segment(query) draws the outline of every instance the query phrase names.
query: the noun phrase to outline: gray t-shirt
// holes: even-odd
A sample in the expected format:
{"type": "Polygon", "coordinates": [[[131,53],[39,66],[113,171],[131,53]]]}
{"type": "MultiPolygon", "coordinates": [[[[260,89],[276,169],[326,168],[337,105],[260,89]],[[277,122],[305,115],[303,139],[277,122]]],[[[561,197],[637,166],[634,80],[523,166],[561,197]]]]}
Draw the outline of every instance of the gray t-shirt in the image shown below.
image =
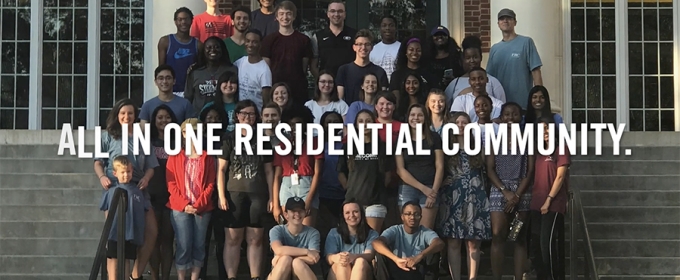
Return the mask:
{"type": "Polygon", "coordinates": [[[366,239],[363,243],[357,244],[357,240],[356,236],[350,236],[351,244],[344,243],[342,236],[338,233],[337,228],[333,228],[328,234],[326,239],[324,252],[326,256],[327,255],[336,254],[340,252],[348,252],[351,254],[363,254],[367,250],[373,250],[372,243],[378,237],[378,233],[370,228],[366,239]]]}
{"type": "Polygon", "coordinates": [[[439,238],[435,232],[421,225],[418,231],[413,234],[409,234],[405,232],[403,224],[395,225],[388,228],[380,236],[385,238],[387,242],[387,246],[392,249],[393,254],[401,258],[411,257],[419,254],[429,246],[435,238],[439,238]]]}
{"type": "MultiPolygon", "coordinates": [[[[153,148],[150,152],[150,155],[145,155],[141,147],[141,143],[138,144],[140,154],[136,155],[133,154],[133,136],[129,134],[127,146],[128,151],[127,158],[133,163],[133,174],[131,182],[135,184],[139,182],[144,176],[146,171],[159,166],[157,157],[153,153],[153,148]]],[[[122,152],[123,146],[122,137],[119,139],[115,139],[107,132],[102,132],[101,141],[101,150],[109,154],[109,158],[96,158],[95,160],[104,163],[106,176],[111,180],[112,184],[117,184],[117,179],[113,174],[113,159],[124,154],[122,152]]]]}
{"type": "Polygon", "coordinates": [[[534,84],[532,75],[532,71],[542,66],[542,62],[536,48],[533,39],[525,36],[517,35],[517,37],[509,41],[502,41],[495,44],[491,48],[486,69],[489,75],[496,77],[502,85],[508,102],[515,102],[521,105],[526,110],[529,92],[534,84]]]}
{"type": "Polygon", "coordinates": [[[153,113],[157,107],[164,104],[168,106],[172,111],[175,116],[180,123],[187,119],[192,117],[195,115],[194,110],[191,103],[186,99],[181,97],[175,96],[168,102],[161,101],[157,95],[156,97],[152,98],[147,101],[142,105],[140,113],[140,119],[147,122],[151,122],[151,118],[153,113]]]}
{"type": "Polygon", "coordinates": [[[198,115],[206,103],[213,100],[215,94],[221,94],[219,87],[217,84],[219,77],[228,71],[238,73],[237,68],[233,66],[224,66],[224,65],[215,70],[204,67],[192,70],[187,77],[184,96],[193,106],[195,115],[194,117],[198,117],[198,115]]]}
{"type": "Polygon", "coordinates": [[[270,230],[269,235],[271,244],[275,241],[279,241],[285,246],[289,246],[298,248],[302,248],[310,250],[320,251],[320,236],[319,231],[311,227],[307,226],[303,226],[303,230],[296,236],[290,233],[286,225],[277,225],[270,230]]]}

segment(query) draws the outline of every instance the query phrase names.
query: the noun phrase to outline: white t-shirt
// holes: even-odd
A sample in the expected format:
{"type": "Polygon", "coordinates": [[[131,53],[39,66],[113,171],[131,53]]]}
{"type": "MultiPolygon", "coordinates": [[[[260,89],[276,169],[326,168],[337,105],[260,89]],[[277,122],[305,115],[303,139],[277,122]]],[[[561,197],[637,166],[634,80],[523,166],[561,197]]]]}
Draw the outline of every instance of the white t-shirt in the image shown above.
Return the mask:
{"type": "MultiPolygon", "coordinates": [[[[447,97],[447,103],[451,104],[461,91],[469,87],[470,87],[469,81],[469,77],[458,77],[449,84],[445,90],[445,93],[447,97]]],[[[506,95],[503,87],[499,80],[491,75],[487,75],[488,81],[486,86],[486,90],[489,95],[498,99],[505,103],[506,101],[506,95]]]]}
{"type": "MultiPolygon", "coordinates": [[[[463,112],[467,113],[470,117],[472,122],[477,122],[479,118],[476,114],[474,106],[474,102],[476,98],[471,92],[467,94],[458,96],[454,99],[450,112],[463,112]]],[[[501,112],[501,108],[504,103],[498,99],[492,96],[488,96],[492,99],[492,105],[491,118],[492,120],[499,117],[501,112]]]]}
{"type": "Polygon", "coordinates": [[[319,124],[322,116],[325,112],[334,111],[338,113],[343,117],[347,114],[348,106],[345,101],[341,100],[335,102],[331,102],[327,105],[321,106],[314,100],[310,100],[305,103],[305,106],[311,110],[315,118],[314,123],[319,124]]]}
{"type": "Polygon", "coordinates": [[[272,87],[272,75],[269,67],[264,60],[258,62],[253,64],[249,63],[247,55],[234,62],[234,65],[238,68],[239,88],[239,100],[245,100],[250,99],[258,106],[258,110],[261,111],[263,106],[262,89],[264,87],[272,87]]]}
{"type": "MultiPolygon", "coordinates": [[[[372,50],[370,54],[369,58],[372,63],[377,65],[384,69],[386,72],[389,81],[392,74],[396,69],[396,62],[399,49],[401,44],[398,40],[393,43],[388,45],[381,42],[375,45],[372,50]]],[[[386,84],[381,86],[387,86],[386,84]]]]}

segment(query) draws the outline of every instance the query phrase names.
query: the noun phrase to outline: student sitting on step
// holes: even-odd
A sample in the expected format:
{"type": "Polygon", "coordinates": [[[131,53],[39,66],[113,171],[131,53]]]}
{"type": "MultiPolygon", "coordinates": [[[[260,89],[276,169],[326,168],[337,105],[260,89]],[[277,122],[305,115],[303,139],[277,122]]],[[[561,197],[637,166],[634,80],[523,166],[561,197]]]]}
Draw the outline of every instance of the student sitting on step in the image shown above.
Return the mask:
{"type": "MultiPolygon", "coordinates": [[[[128,260],[137,260],[137,249],[144,244],[145,218],[146,213],[151,207],[150,201],[144,198],[143,194],[139,187],[135,184],[131,184],[133,173],[133,163],[125,156],[117,156],[113,162],[113,174],[117,179],[117,183],[110,187],[103,196],[100,208],[101,211],[108,211],[111,206],[115,191],[120,188],[127,191],[127,201],[128,205],[126,211],[125,238],[124,242],[125,244],[125,279],[129,279],[131,275],[131,266],[128,260]]],[[[116,219],[119,217],[114,216],[114,221],[108,239],[106,257],[107,255],[107,261],[108,279],[120,279],[116,277],[117,265],[118,232],[116,219]]],[[[117,213],[106,213],[115,215],[117,213]]]]}
{"type": "Polygon", "coordinates": [[[294,279],[316,279],[316,276],[310,266],[316,265],[320,259],[320,235],[317,229],[303,225],[302,222],[307,214],[304,200],[298,197],[291,197],[286,201],[284,216],[288,223],[284,225],[279,225],[272,228],[269,233],[270,237],[271,247],[275,255],[272,261],[272,271],[268,279],[273,280],[291,279],[294,275],[294,279]]]}

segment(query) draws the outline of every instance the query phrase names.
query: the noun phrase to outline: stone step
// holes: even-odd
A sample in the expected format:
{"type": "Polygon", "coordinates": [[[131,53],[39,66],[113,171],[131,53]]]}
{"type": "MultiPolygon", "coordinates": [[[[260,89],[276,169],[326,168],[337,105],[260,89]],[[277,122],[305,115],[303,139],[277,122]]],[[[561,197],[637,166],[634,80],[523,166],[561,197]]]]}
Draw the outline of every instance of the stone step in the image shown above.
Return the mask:
{"type": "Polygon", "coordinates": [[[680,279],[680,275],[598,275],[601,280],[675,280],[680,279]]]}
{"type": "Polygon", "coordinates": [[[596,257],[596,261],[597,271],[599,275],[627,275],[634,276],[643,275],[650,273],[653,275],[680,275],[680,257],[632,257],[622,256],[620,257],[616,257],[602,258],[596,257]]]}
{"type": "Polygon", "coordinates": [[[591,242],[594,254],[598,257],[618,257],[622,256],[631,257],[680,257],[680,239],[658,240],[612,240],[592,239],[591,242]]]}
{"type": "Polygon", "coordinates": [[[602,160],[574,160],[570,167],[570,175],[600,175],[604,174],[609,175],[674,175],[680,173],[680,160],[668,160],[664,161],[660,160],[602,160]]]}
{"type": "MultiPolygon", "coordinates": [[[[69,150],[65,149],[63,155],[58,155],[59,145],[2,145],[0,148],[0,158],[56,158],[74,158],[77,156],[70,156],[69,150]]],[[[87,152],[93,153],[94,149],[94,145],[86,145],[84,151],[87,152]]],[[[78,148],[76,147],[76,153],[78,148]]]]}
{"type": "Polygon", "coordinates": [[[26,189],[0,189],[0,205],[64,205],[85,204],[98,205],[101,200],[103,193],[103,188],[96,189],[95,187],[88,189],[58,188],[26,189]]]}
{"type": "Polygon", "coordinates": [[[638,223],[677,223],[680,219],[680,207],[674,206],[655,207],[641,206],[626,206],[622,207],[608,206],[584,206],[584,210],[587,222],[615,222],[638,223]]]}
{"type": "Polygon", "coordinates": [[[97,189],[102,190],[99,182],[93,170],[93,163],[89,170],[81,170],[76,173],[48,173],[43,171],[38,173],[21,172],[9,174],[0,174],[0,187],[7,189],[17,188],[18,189],[40,189],[48,187],[52,188],[54,187],[78,189],[97,189]]]}
{"type": "Polygon", "coordinates": [[[619,155],[613,155],[613,147],[602,147],[602,151],[601,155],[596,155],[594,146],[587,149],[588,153],[587,155],[574,155],[572,159],[577,159],[586,158],[600,160],[680,160],[680,147],[634,147],[628,146],[619,148],[619,155]],[[624,154],[625,149],[630,149],[632,154],[628,155],[624,154]]]}
{"type": "Polygon", "coordinates": [[[1,247],[0,256],[5,255],[22,256],[31,255],[54,256],[74,256],[92,257],[95,255],[100,238],[85,238],[81,237],[73,238],[3,238],[0,238],[0,249],[1,247]]]}
{"type": "Polygon", "coordinates": [[[81,222],[96,222],[105,220],[104,213],[94,204],[80,204],[78,205],[52,205],[48,206],[42,205],[14,205],[10,206],[4,205],[0,205],[0,222],[11,221],[38,222],[48,221],[81,222]]]}
{"type": "Polygon", "coordinates": [[[19,159],[0,159],[0,173],[68,173],[90,172],[94,174],[93,168],[94,164],[92,159],[65,158],[55,159],[17,158],[19,159]]]}
{"type": "Polygon", "coordinates": [[[55,221],[42,221],[38,222],[16,221],[8,221],[0,222],[0,237],[9,238],[72,238],[76,237],[81,238],[99,238],[103,229],[104,223],[103,215],[100,215],[100,221],[92,222],[55,221]]]}
{"type": "Polygon", "coordinates": [[[680,191],[680,174],[664,175],[613,175],[609,174],[595,175],[580,175],[570,174],[570,187],[577,187],[581,190],[668,190],[680,191]]]}
{"type": "Polygon", "coordinates": [[[678,234],[680,231],[680,223],[640,223],[618,222],[604,222],[600,223],[594,222],[588,222],[588,228],[591,238],[596,239],[606,239],[610,240],[623,239],[652,240],[665,239],[671,239],[678,238],[678,234]]]}
{"type": "Polygon", "coordinates": [[[675,191],[643,190],[581,190],[581,197],[583,205],[612,206],[680,206],[680,191],[675,191]]]}

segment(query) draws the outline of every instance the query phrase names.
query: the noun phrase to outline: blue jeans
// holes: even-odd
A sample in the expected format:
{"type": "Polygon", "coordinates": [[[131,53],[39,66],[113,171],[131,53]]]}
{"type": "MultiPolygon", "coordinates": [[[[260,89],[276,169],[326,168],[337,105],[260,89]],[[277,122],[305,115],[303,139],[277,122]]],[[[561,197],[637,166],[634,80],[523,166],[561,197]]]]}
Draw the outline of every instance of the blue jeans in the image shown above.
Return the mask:
{"type": "Polygon", "coordinates": [[[177,270],[187,270],[193,267],[202,267],[205,256],[205,242],[207,229],[211,218],[211,213],[205,213],[199,216],[173,210],[171,222],[175,233],[176,243],[175,262],[177,270]]]}

